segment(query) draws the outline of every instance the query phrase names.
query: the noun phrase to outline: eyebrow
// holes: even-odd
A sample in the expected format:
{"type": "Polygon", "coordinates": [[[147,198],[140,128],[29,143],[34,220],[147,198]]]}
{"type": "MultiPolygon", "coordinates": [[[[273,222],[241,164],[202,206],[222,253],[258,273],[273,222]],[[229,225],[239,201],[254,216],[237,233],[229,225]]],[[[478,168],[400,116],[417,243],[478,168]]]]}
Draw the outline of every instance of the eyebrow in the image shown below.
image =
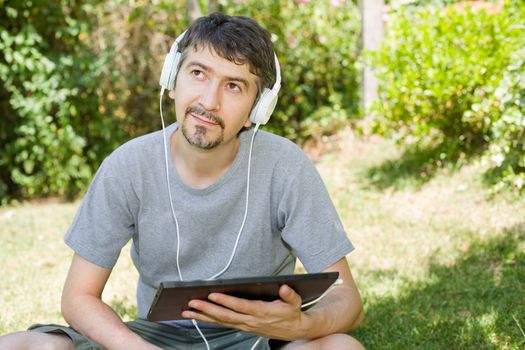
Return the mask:
{"type": "MultiPolygon", "coordinates": [[[[235,81],[244,85],[247,89],[250,85],[248,80],[241,77],[231,76],[225,76],[226,80],[231,81],[235,81]]],[[[203,69],[203,70],[208,72],[214,70],[209,66],[204,64],[198,61],[189,61],[186,67],[188,68],[192,66],[198,66],[203,69]]]]}

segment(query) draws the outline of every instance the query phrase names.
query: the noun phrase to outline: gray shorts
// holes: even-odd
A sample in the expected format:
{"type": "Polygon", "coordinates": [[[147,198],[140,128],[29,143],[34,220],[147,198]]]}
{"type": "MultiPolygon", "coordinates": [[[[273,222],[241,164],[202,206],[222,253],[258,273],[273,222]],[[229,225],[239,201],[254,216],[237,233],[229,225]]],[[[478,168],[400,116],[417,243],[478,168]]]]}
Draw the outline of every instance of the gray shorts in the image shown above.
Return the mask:
{"type": "MultiPolygon", "coordinates": [[[[134,321],[126,322],[127,327],[147,341],[164,349],[176,349],[191,350],[206,349],[205,343],[196,328],[180,328],[140,319],[134,321]]],[[[257,340],[258,336],[233,329],[215,328],[200,328],[209,343],[211,349],[245,350],[251,348],[257,340]]],[[[28,330],[46,333],[64,334],[70,337],[74,344],[76,350],[104,350],[104,348],[69,327],[58,325],[42,325],[38,324],[30,327],[28,330]]],[[[256,348],[258,350],[270,350],[269,339],[262,339],[256,348]]]]}

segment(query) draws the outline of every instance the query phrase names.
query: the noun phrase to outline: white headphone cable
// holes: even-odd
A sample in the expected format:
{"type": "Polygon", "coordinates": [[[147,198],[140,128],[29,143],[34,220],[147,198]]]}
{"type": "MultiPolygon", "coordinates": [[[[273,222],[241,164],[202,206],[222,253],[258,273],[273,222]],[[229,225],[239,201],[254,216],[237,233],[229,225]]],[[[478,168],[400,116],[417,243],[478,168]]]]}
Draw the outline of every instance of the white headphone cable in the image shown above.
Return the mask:
{"type": "MultiPolygon", "coordinates": [[[[247,217],[249,197],[249,190],[251,167],[251,159],[254,139],[255,135],[258,130],[260,124],[256,124],[252,137],[250,145],[248,161],[247,185],[246,194],[245,213],[232,253],[228,262],[226,266],[220,272],[213,276],[207,279],[212,280],[223,274],[230,266],[238,246],[238,243],[246,221],[247,217]]],[[[192,323],[199,333],[204,342],[206,346],[207,350],[211,350],[206,338],[198,325],[196,320],[192,319],[192,323]]],[[[250,350],[254,350],[259,343],[262,339],[262,337],[258,337],[256,341],[253,345],[250,350]]]]}
{"type": "Polygon", "coordinates": [[[180,242],[179,227],[178,222],[173,205],[170,182],[169,181],[169,172],[168,151],[168,147],[165,124],[163,116],[162,99],[165,89],[166,88],[162,87],[160,93],[160,112],[162,127],[163,139],[165,162],[166,178],[169,200],[171,209],[172,217],[175,223],[176,229],[177,242],[176,257],[176,263],[179,276],[180,280],[183,281],[183,276],[181,271],[179,262],[180,250],[180,242]]]}
{"type": "MultiPolygon", "coordinates": [[[[171,188],[169,180],[169,170],[167,138],[165,128],[165,124],[163,116],[162,103],[162,99],[165,88],[162,86],[160,94],[160,112],[162,128],[165,160],[166,179],[171,210],[173,220],[174,220],[176,227],[177,242],[176,259],[177,270],[181,281],[184,281],[180,267],[179,260],[180,246],[180,242],[179,227],[178,222],[173,205],[173,202],[171,192],[171,188]]],[[[191,321],[196,329],[203,340],[207,349],[207,350],[211,350],[208,342],[197,323],[193,318],[191,321]]]]}
{"type": "Polygon", "coordinates": [[[249,196],[251,168],[251,164],[252,152],[254,140],[260,124],[258,123],[254,128],[250,144],[248,159],[247,174],[246,194],[245,211],[241,226],[237,235],[237,236],[232,253],[228,262],[224,268],[216,274],[207,279],[212,280],[222,275],[230,266],[232,262],[237,249],[244,226],[247,218],[249,201],[249,196]]]}
{"type": "MultiPolygon", "coordinates": [[[[176,259],[177,270],[181,281],[184,281],[180,266],[179,260],[180,254],[180,234],[178,220],[174,209],[169,178],[168,144],[162,106],[162,99],[165,89],[164,87],[161,87],[160,94],[160,112],[162,128],[165,164],[166,175],[166,179],[172,217],[175,223],[177,240],[176,259]]],[[[253,132],[249,150],[247,175],[246,196],[245,210],[243,219],[229,260],[224,268],[220,271],[206,280],[213,280],[225,273],[230,266],[234,258],[247,217],[248,212],[250,179],[251,169],[251,162],[254,139],[260,125],[261,124],[257,123],[253,132]]],[[[191,321],[198,331],[205,343],[207,350],[210,350],[207,340],[194,319],[191,321]]],[[[258,339],[251,349],[253,349],[259,343],[260,339],[258,339]]]]}

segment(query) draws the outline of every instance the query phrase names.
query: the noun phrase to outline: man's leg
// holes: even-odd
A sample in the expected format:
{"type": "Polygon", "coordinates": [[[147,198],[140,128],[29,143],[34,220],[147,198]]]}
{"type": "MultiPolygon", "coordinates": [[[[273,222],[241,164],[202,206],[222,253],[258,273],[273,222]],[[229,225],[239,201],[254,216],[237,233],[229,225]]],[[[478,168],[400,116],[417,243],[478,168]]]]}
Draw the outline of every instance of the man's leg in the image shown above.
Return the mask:
{"type": "Polygon", "coordinates": [[[61,334],[49,334],[32,331],[25,331],[23,332],[19,332],[13,333],[0,337],[0,349],[5,350],[74,350],[73,342],[71,340],[68,336],[61,334]]]}
{"type": "Polygon", "coordinates": [[[279,349],[286,350],[306,350],[310,349],[321,350],[331,350],[335,349],[348,350],[365,350],[364,346],[358,341],[354,338],[349,335],[345,334],[334,334],[317,339],[306,341],[298,341],[290,342],[279,349]]]}

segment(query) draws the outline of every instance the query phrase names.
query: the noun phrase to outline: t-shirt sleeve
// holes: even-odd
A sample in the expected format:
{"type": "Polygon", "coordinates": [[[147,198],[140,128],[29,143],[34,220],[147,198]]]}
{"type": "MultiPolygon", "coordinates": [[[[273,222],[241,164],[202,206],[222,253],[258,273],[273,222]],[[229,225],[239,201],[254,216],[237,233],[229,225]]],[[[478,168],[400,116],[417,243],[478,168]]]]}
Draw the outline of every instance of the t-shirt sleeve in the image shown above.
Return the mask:
{"type": "Polygon", "coordinates": [[[278,215],[281,228],[281,235],[284,241],[291,247],[292,251],[300,260],[308,272],[318,272],[327,268],[352,251],[354,247],[348,238],[339,216],[333,204],[326,188],[320,176],[312,162],[307,159],[301,163],[288,180],[283,190],[278,211],[278,215]]]}
{"type": "Polygon", "coordinates": [[[130,239],[133,235],[135,230],[135,221],[132,213],[131,188],[123,165],[116,156],[110,155],[102,164],[96,174],[87,192],[65,237],[65,243],[79,255],[96,265],[106,268],[112,268],[115,264],[122,248],[130,239]]]}

